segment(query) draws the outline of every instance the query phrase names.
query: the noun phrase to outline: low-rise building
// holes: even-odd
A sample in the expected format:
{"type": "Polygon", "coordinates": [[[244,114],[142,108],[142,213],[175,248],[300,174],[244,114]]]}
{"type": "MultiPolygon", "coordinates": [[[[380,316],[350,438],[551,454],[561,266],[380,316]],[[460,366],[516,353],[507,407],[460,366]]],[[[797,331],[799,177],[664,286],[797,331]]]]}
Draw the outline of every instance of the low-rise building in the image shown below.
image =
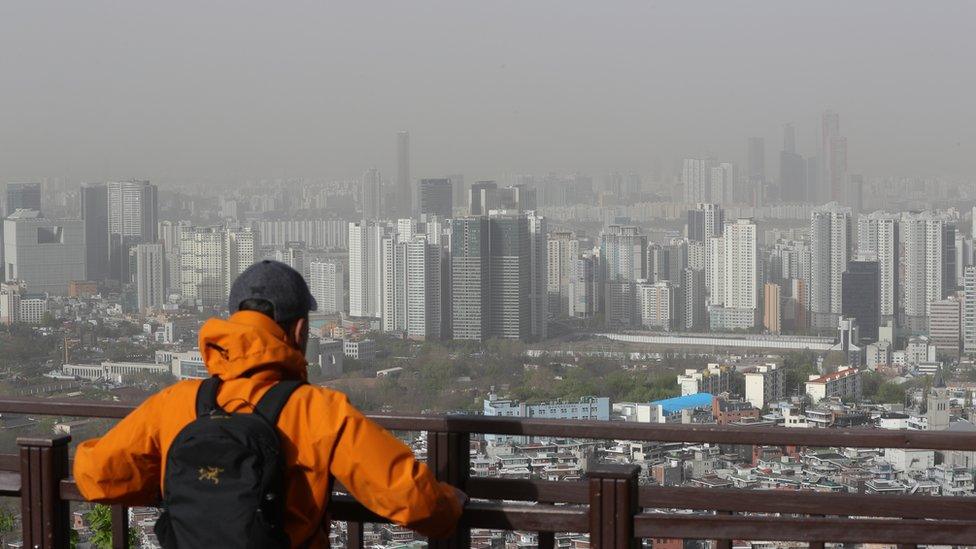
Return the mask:
{"type": "Polygon", "coordinates": [[[806,383],[806,393],[814,403],[827,398],[856,399],[860,397],[861,388],[860,379],[860,372],[855,368],[848,367],[839,369],[838,371],[820,376],[812,375],[806,383]]]}

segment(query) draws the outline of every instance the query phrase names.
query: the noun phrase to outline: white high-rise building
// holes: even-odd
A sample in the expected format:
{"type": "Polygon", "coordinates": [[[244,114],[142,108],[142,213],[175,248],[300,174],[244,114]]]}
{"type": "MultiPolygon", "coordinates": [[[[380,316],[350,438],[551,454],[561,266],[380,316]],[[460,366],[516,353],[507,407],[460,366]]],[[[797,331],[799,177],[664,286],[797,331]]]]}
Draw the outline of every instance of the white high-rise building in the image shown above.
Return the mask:
{"type": "Polygon", "coordinates": [[[900,290],[899,283],[900,240],[898,215],[877,211],[858,219],[858,255],[875,258],[879,263],[880,305],[882,321],[893,320],[897,314],[900,290]]]}
{"type": "Polygon", "coordinates": [[[128,261],[130,247],[140,243],[150,243],[158,241],[158,208],[157,187],[148,181],[131,180],[127,181],[107,183],[109,250],[109,276],[117,280],[129,281],[130,277],[128,261]]]}
{"type": "Polygon", "coordinates": [[[318,305],[318,312],[325,313],[336,313],[344,310],[344,272],[342,266],[334,262],[318,262],[314,261],[309,264],[309,282],[310,290],[318,305]]]}
{"type": "Polygon", "coordinates": [[[369,168],[363,173],[361,181],[361,199],[362,217],[366,220],[374,220],[379,218],[382,214],[382,185],[380,173],[376,168],[369,168]]]}
{"type": "Polygon", "coordinates": [[[815,328],[835,328],[842,311],[842,276],[846,269],[852,250],[852,212],[850,208],[842,207],[834,201],[814,210],[811,214],[810,238],[811,242],[811,265],[810,300],[811,322],[815,328]]]}
{"type": "Polygon", "coordinates": [[[710,193],[709,200],[713,203],[719,205],[723,205],[731,203],[735,201],[734,191],[737,176],[737,172],[734,163],[724,162],[710,168],[710,193]]]}
{"type": "Polygon", "coordinates": [[[145,243],[135,246],[136,269],[137,304],[139,311],[143,313],[162,306],[165,298],[164,283],[165,278],[163,245],[159,243],[145,243]]]}
{"type": "Polygon", "coordinates": [[[180,292],[183,299],[205,306],[216,306],[225,304],[232,284],[239,274],[254,262],[254,238],[250,229],[215,227],[186,227],[181,231],[179,248],[180,266],[180,292]]]}
{"type": "Polygon", "coordinates": [[[349,223],[349,311],[351,316],[378,318],[382,317],[382,286],[383,282],[382,261],[382,239],[393,234],[395,229],[387,224],[375,222],[349,223]]]}
{"type": "Polygon", "coordinates": [[[441,338],[443,325],[441,253],[440,247],[429,243],[426,236],[418,235],[405,242],[392,234],[382,238],[381,247],[383,281],[382,292],[381,324],[384,331],[403,331],[409,338],[421,340],[441,338]]]}
{"type": "Polygon", "coordinates": [[[725,302],[725,286],[726,282],[725,277],[726,264],[725,253],[725,240],[723,236],[709,238],[708,245],[706,275],[706,285],[708,293],[708,305],[723,306],[725,302]]]}
{"type": "Polygon", "coordinates": [[[725,251],[725,297],[724,304],[726,308],[757,310],[759,305],[758,292],[758,256],[757,225],[752,219],[738,219],[733,223],[727,224],[724,231],[725,251]]]}
{"type": "MultiPolygon", "coordinates": [[[[919,213],[904,213],[901,221],[904,249],[904,311],[910,329],[914,331],[924,330],[924,318],[930,314],[930,303],[946,298],[946,270],[951,267],[947,264],[947,245],[954,236],[955,228],[949,215],[941,212],[926,211],[919,213]]],[[[952,259],[954,263],[954,249],[952,259]]]]}
{"type": "Polygon", "coordinates": [[[548,259],[547,252],[547,236],[548,232],[546,218],[533,211],[524,212],[528,220],[529,240],[529,265],[530,274],[528,299],[530,300],[530,327],[532,340],[543,340],[547,338],[549,314],[547,284],[548,259]]]}
{"type": "Polygon", "coordinates": [[[669,281],[662,281],[652,284],[642,283],[638,284],[638,309],[640,313],[640,321],[642,326],[651,329],[670,331],[674,327],[676,304],[676,286],[669,281]]]}
{"type": "Polygon", "coordinates": [[[964,270],[963,287],[963,302],[962,325],[963,348],[966,353],[972,355],[976,355],[976,266],[969,266],[964,270]]]}
{"type": "Polygon", "coordinates": [[[684,195],[684,203],[691,204],[713,202],[711,197],[712,177],[712,168],[716,163],[714,159],[710,158],[699,159],[691,158],[687,158],[683,160],[682,180],[684,195]]]}
{"type": "Polygon", "coordinates": [[[549,309],[552,317],[560,317],[569,316],[570,304],[569,287],[574,278],[574,269],[580,256],[580,243],[572,232],[551,232],[548,237],[547,246],[548,261],[547,266],[547,289],[549,296],[549,309]]]}
{"type": "Polygon", "coordinates": [[[86,254],[84,225],[82,220],[55,220],[44,218],[38,210],[18,209],[3,221],[4,256],[5,281],[25,281],[33,292],[67,295],[69,282],[84,280],[86,275],[86,254]]]}

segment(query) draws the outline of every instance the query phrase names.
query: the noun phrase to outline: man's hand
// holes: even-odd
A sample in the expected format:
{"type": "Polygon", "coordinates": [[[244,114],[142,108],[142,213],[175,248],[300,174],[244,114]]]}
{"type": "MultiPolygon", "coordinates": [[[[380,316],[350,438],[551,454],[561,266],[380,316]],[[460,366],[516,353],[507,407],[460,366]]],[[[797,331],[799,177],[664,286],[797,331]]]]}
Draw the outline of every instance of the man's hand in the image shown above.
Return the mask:
{"type": "Polygon", "coordinates": [[[460,507],[464,509],[469,500],[469,498],[467,494],[458,488],[454,486],[455,496],[460,507]]]}

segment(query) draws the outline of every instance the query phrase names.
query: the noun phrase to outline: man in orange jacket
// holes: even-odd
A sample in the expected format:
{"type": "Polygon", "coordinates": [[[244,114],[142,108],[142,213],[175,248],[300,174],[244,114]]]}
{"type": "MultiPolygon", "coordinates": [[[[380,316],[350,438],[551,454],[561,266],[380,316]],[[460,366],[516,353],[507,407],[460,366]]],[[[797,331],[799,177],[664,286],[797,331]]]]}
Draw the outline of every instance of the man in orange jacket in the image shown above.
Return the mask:
{"type": "MultiPolygon", "coordinates": [[[[286,507],[284,525],[293,546],[327,547],[325,513],[329,498],[330,478],[338,479],[350,494],[375,513],[426,536],[443,537],[452,533],[467,497],[459,490],[436,480],[425,464],[417,462],[409,448],[352,406],[345,395],[330,389],[306,384],[296,389],[279,416],[277,425],[285,458],[286,507]]],[[[249,413],[269,388],[282,379],[307,379],[305,349],[308,337],[308,312],[317,307],[302,276],[282,262],[263,261],[250,266],[233,284],[228,305],[232,316],[226,320],[214,318],[206,322],[199,333],[199,346],[208,372],[222,380],[216,403],[226,411],[249,413]]],[[[184,380],[149,398],[103,437],[80,443],[75,456],[74,476],[81,493],[90,501],[151,506],[159,502],[168,450],[177,434],[196,418],[195,402],[200,380],[184,380]]]]}

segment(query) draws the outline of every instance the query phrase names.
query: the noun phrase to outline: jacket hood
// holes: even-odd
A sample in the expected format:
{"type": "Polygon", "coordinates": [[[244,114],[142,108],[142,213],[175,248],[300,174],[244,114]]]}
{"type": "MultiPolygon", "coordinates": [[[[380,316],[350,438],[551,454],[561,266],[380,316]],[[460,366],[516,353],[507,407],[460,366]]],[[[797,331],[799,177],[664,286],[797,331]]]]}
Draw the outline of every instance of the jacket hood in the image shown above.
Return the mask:
{"type": "Polygon", "coordinates": [[[242,311],[234,314],[226,320],[215,318],[208,320],[201,329],[199,335],[199,348],[208,372],[219,377],[225,381],[240,377],[247,377],[267,379],[296,378],[307,379],[306,360],[302,352],[288,344],[285,331],[266,315],[252,311],[242,311]]]}

